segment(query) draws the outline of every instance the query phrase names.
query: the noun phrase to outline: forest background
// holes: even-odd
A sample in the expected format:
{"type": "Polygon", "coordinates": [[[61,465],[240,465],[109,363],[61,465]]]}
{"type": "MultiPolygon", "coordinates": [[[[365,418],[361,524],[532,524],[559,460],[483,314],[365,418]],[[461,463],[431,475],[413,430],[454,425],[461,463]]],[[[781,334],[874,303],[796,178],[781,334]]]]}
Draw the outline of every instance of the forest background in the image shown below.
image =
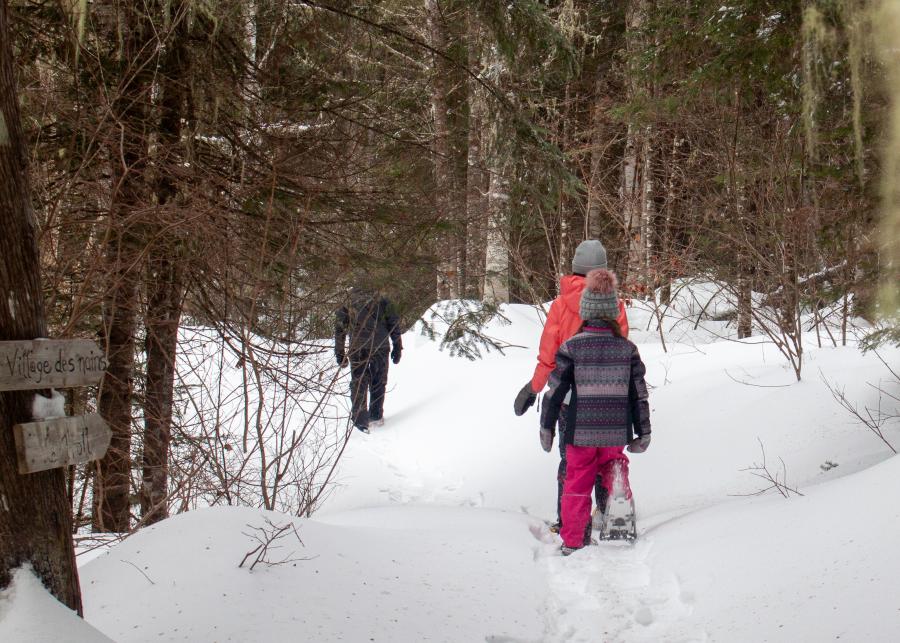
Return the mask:
{"type": "MultiPolygon", "coordinates": [[[[67,391],[67,415],[98,410],[114,432],[104,459],[53,474],[71,512],[71,532],[129,532],[200,504],[247,504],[309,516],[323,499],[351,430],[331,400],[343,376],[329,355],[333,314],[353,284],[379,289],[396,302],[408,326],[438,301],[447,301],[445,345],[467,358],[500,347],[479,331],[502,301],[538,304],[552,298],[580,240],[601,238],[627,295],[665,306],[685,278],[715,282],[733,301],[738,338],[762,333],[778,345],[799,380],[803,376],[802,313],[824,311],[815,323],[819,341],[846,343],[850,317],[864,317],[876,327],[868,345],[899,339],[893,311],[898,280],[895,176],[900,150],[892,89],[900,71],[891,42],[896,6],[867,0],[721,1],[692,0],[536,1],[387,0],[372,2],[145,0],[8,0],[2,27],[3,58],[14,71],[21,122],[20,152],[27,160],[47,336],[96,338],[107,351],[109,367],[101,388],[67,391]],[[206,377],[208,364],[235,359],[243,376],[229,393],[206,377]],[[199,352],[205,357],[185,371],[182,360],[199,352]]],[[[0,586],[6,586],[16,553],[2,556],[0,586]]],[[[65,603],[79,605],[71,590],[56,589],[65,603]]]]}

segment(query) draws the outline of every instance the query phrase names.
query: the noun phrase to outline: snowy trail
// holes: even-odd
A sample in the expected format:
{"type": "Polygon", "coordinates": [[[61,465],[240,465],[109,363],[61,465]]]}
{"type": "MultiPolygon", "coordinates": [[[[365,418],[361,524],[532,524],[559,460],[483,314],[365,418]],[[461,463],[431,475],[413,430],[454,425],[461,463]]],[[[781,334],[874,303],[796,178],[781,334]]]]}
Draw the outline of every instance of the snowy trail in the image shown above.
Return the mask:
{"type": "MultiPolygon", "coordinates": [[[[670,574],[661,582],[652,578],[652,571],[646,559],[653,542],[648,538],[635,544],[617,543],[601,543],[568,558],[559,556],[559,540],[540,519],[532,519],[529,529],[536,541],[535,562],[544,574],[547,585],[547,602],[544,610],[545,630],[535,641],[550,643],[569,643],[605,641],[647,641],[700,642],[709,640],[705,634],[699,634],[689,620],[691,612],[690,596],[682,592],[674,575],[670,574]]],[[[425,470],[419,462],[409,463],[406,468],[392,460],[398,438],[385,431],[370,449],[394,475],[393,484],[378,489],[394,504],[441,504],[462,487],[462,481],[451,474],[425,470]]],[[[484,494],[467,499],[457,498],[456,504],[473,507],[482,506],[484,494]]],[[[485,639],[496,643],[525,643],[524,640],[496,636],[485,639]]]]}
{"type": "MultiPolygon", "coordinates": [[[[670,574],[664,579],[654,579],[647,558],[653,540],[644,537],[635,544],[619,543],[600,543],[568,558],[560,557],[558,536],[550,532],[543,521],[536,519],[528,526],[536,541],[535,560],[546,577],[549,598],[544,613],[547,629],[538,640],[550,643],[570,643],[604,641],[643,641],[701,642],[709,640],[705,634],[700,634],[689,622],[691,611],[691,595],[682,592],[674,575],[670,574]]],[[[392,483],[378,488],[392,504],[446,504],[448,500],[463,506],[480,507],[484,502],[484,492],[469,498],[453,497],[464,485],[459,471],[439,471],[425,467],[419,460],[397,460],[399,435],[388,427],[378,430],[377,440],[366,440],[366,447],[393,475],[392,483]]],[[[513,639],[493,637],[489,641],[516,643],[513,639]]]]}
{"type": "MultiPolygon", "coordinates": [[[[560,643],[583,641],[670,641],[699,642],[718,639],[707,628],[706,597],[685,586],[681,575],[691,576],[695,559],[659,561],[655,541],[665,540],[711,508],[734,506],[737,496],[759,489],[753,477],[741,471],[759,456],[757,438],[763,439],[771,452],[785,458],[798,485],[820,483],[834,478],[817,467],[829,455],[845,450],[857,455],[840,474],[862,469],[878,457],[878,444],[871,444],[827,405],[821,384],[769,389],[738,384],[725,372],[729,368],[758,383],[781,385],[790,373],[771,348],[727,342],[680,346],[671,341],[668,354],[662,350],[654,333],[644,332],[637,314],[634,336],[648,365],[654,420],[654,449],[632,459],[632,483],[639,503],[637,544],[602,543],[563,559],[558,553],[559,539],[545,528],[555,505],[556,452],[544,454],[537,445],[537,414],[532,412],[515,419],[508,407],[521,381],[534,369],[534,345],[540,334],[540,321],[526,309],[511,307],[515,322],[510,341],[530,348],[474,362],[450,358],[414,336],[408,361],[391,373],[395,389],[388,396],[387,425],[356,441],[348,468],[378,481],[379,499],[370,503],[480,507],[527,514],[537,564],[546,580],[545,630],[536,640],[560,643]],[[799,421],[831,439],[820,443],[783,428],[799,421]],[[432,377],[439,362],[441,380],[432,377]],[[816,420],[807,419],[811,409],[816,408],[816,420]]],[[[861,367],[856,353],[845,350],[837,356],[826,353],[809,355],[819,368],[835,368],[852,382],[853,370],[861,367]]],[[[342,507],[340,499],[330,509],[342,507]]]]}
{"type": "MultiPolygon", "coordinates": [[[[535,640],[559,643],[586,641],[705,641],[709,639],[690,622],[691,596],[681,590],[673,573],[656,579],[647,559],[653,541],[646,539],[635,544],[603,543],[564,559],[558,554],[559,538],[549,532],[543,520],[534,516],[527,525],[534,540],[534,558],[545,579],[546,604],[542,612],[547,629],[535,640]]],[[[386,414],[387,424],[356,441],[353,457],[370,458],[382,473],[377,490],[389,504],[455,505],[480,508],[497,496],[496,480],[489,480],[490,461],[473,462],[473,454],[463,454],[450,443],[435,448],[416,438],[436,439],[428,424],[416,424],[416,409],[402,405],[393,416],[386,414]]],[[[495,403],[495,391],[480,384],[508,380],[509,364],[501,359],[474,364],[463,362],[450,366],[483,370],[475,382],[463,384],[455,397],[472,400],[471,408],[482,418],[458,415],[453,441],[470,440],[472,430],[479,431],[479,452],[503,453],[505,441],[514,441],[517,457],[526,449],[541,460],[541,473],[529,472],[527,463],[506,462],[512,478],[529,477],[527,485],[517,481],[529,494],[539,487],[547,489],[539,503],[524,497],[520,509],[527,514],[547,515],[555,503],[554,485],[556,456],[541,453],[536,440],[536,415],[530,415],[531,431],[502,416],[510,410],[495,403]],[[494,425],[483,416],[496,416],[496,426],[488,429],[483,424],[494,425]]],[[[407,381],[423,381],[415,374],[397,372],[401,385],[387,397],[395,405],[409,402],[407,381]]],[[[420,393],[428,398],[430,415],[443,416],[439,397],[420,393]]],[[[523,372],[527,372],[532,358],[523,356],[523,372]]],[[[496,637],[485,639],[498,643],[515,639],[496,637]]]]}
{"type": "MultiPolygon", "coordinates": [[[[674,574],[669,573],[663,578],[656,578],[647,560],[652,547],[652,539],[645,535],[635,544],[612,542],[592,546],[568,558],[560,557],[558,536],[550,532],[542,520],[534,518],[529,525],[530,534],[535,538],[535,562],[544,574],[547,585],[547,601],[543,614],[547,628],[537,640],[549,643],[568,643],[610,641],[652,642],[656,641],[703,642],[709,638],[691,622],[692,597],[681,589],[674,574]]],[[[427,470],[418,462],[394,462],[398,437],[386,429],[369,448],[394,475],[393,484],[378,489],[394,504],[446,504],[463,485],[462,479],[449,472],[427,470]]],[[[456,497],[452,504],[474,507],[482,506],[484,494],[468,498],[456,497]]],[[[521,643],[515,639],[493,637],[487,641],[521,643]]]]}
{"type": "Polygon", "coordinates": [[[553,597],[547,611],[555,616],[557,624],[546,640],[555,643],[587,643],[600,640],[646,642],[664,641],[679,642],[706,642],[709,638],[691,622],[692,597],[681,589],[676,577],[670,574],[657,578],[647,560],[652,543],[645,539],[634,544],[618,543],[603,543],[588,548],[564,559],[556,553],[557,542],[553,539],[543,560],[553,597]]]}

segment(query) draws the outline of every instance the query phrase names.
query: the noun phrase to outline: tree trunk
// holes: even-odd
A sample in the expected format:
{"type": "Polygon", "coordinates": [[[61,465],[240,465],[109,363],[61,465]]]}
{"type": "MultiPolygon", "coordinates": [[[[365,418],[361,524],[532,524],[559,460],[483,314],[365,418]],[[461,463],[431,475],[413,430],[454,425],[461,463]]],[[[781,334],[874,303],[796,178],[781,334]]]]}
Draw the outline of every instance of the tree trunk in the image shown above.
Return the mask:
{"type": "MultiPolygon", "coordinates": [[[[30,474],[19,474],[12,428],[13,424],[31,421],[34,392],[0,392],[0,590],[9,586],[13,570],[24,564],[30,564],[50,592],[68,607],[82,614],[81,597],[72,539],[71,509],[68,502],[64,467],[30,474]]],[[[5,295],[0,304],[0,340],[28,340],[47,335],[41,286],[36,224],[31,205],[24,134],[21,125],[17,91],[14,79],[6,0],[0,0],[0,227],[0,291],[5,295]]]]}
{"type": "MultiPolygon", "coordinates": [[[[468,146],[467,152],[468,158],[466,180],[466,206],[468,229],[466,240],[468,244],[465,297],[479,300],[484,296],[486,260],[486,247],[489,212],[487,195],[489,188],[489,176],[485,166],[484,148],[487,106],[483,95],[474,79],[469,79],[468,101],[469,105],[468,146]]],[[[481,68],[480,50],[478,46],[480,34],[474,26],[474,20],[470,19],[469,28],[468,67],[475,73],[481,68]]]]}
{"type": "Polygon", "coordinates": [[[659,293],[659,304],[670,305],[671,295],[672,233],[673,215],[679,201],[675,181],[678,153],[679,137],[677,131],[664,132],[660,130],[657,134],[656,146],[657,152],[653,165],[656,173],[652,180],[655,189],[653,195],[654,205],[652,253],[650,257],[654,291],[659,293]]]}
{"type": "MultiPolygon", "coordinates": [[[[578,225],[577,218],[580,213],[580,200],[567,195],[565,191],[561,191],[558,204],[558,230],[555,248],[554,275],[557,280],[570,272],[575,248],[581,240],[581,233],[583,226],[578,225]]],[[[564,91],[564,100],[561,109],[561,121],[558,125],[558,147],[562,150],[575,150],[580,146],[578,140],[580,122],[572,85],[572,82],[567,82],[564,91]]],[[[578,158],[573,151],[572,156],[578,158]]]]}
{"type": "MultiPolygon", "coordinates": [[[[459,297],[466,297],[469,279],[468,239],[470,232],[477,224],[474,214],[469,212],[469,171],[471,132],[469,81],[455,68],[456,83],[456,91],[451,94],[453,107],[451,114],[452,149],[454,168],[453,195],[453,205],[451,209],[458,223],[455,227],[455,241],[457,249],[457,292],[459,297]]],[[[469,62],[464,58],[464,65],[469,62]]]]}
{"type": "MultiPolygon", "coordinates": [[[[623,169],[622,199],[625,213],[625,227],[628,244],[627,273],[623,280],[639,294],[647,288],[647,258],[650,205],[649,193],[650,187],[650,128],[637,124],[630,124],[627,133],[623,169]]],[[[646,0],[632,0],[627,11],[626,22],[626,43],[633,77],[628,82],[629,97],[635,99],[646,91],[639,81],[638,58],[643,49],[643,29],[647,12],[646,0]]]]}
{"type": "Polygon", "coordinates": [[[644,243],[641,232],[643,192],[641,188],[640,177],[640,151],[644,148],[640,133],[640,128],[630,125],[626,140],[623,170],[622,198],[624,214],[625,232],[628,243],[627,261],[623,262],[626,267],[625,274],[622,280],[633,287],[639,285],[642,281],[642,250],[644,243]]]}
{"type": "Polygon", "coordinates": [[[144,176],[147,150],[146,107],[150,102],[150,74],[153,70],[145,57],[152,48],[148,40],[152,32],[142,11],[130,5],[120,7],[119,24],[121,43],[121,74],[112,105],[114,131],[110,133],[110,158],[112,162],[113,189],[109,216],[110,222],[105,251],[111,285],[103,300],[103,316],[107,345],[108,369],[99,395],[98,408],[112,430],[112,440],[107,455],[98,462],[94,486],[93,530],[103,532],[124,532],[130,529],[131,445],[135,334],[137,318],[141,260],[140,209],[146,206],[144,176]]]}
{"type": "Polygon", "coordinates": [[[170,261],[164,257],[156,256],[151,266],[148,301],[146,350],[147,362],[142,489],[141,498],[141,511],[144,524],[152,524],[168,517],[167,497],[168,493],[168,459],[171,436],[176,349],[179,324],[182,307],[183,287],[179,258],[170,261]]]}
{"type": "MultiPolygon", "coordinates": [[[[753,212],[748,212],[745,187],[737,185],[735,178],[737,171],[735,158],[730,169],[731,179],[729,183],[731,193],[738,222],[738,230],[742,237],[741,242],[737,244],[737,267],[738,271],[737,288],[737,333],[739,339],[750,337],[752,333],[753,309],[752,293],[754,264],[750,249],[755,246],[755,231],[751,221],[753,212]]],[[[737,140],[735,138],[735,150],[737,140]]]]}
{"type": "Polygon", "coordinates": [[[508,187],[502,169],[496,163],[489,175],[488,208],[488,224],[485,247],[485,276],[484,299],[497,303],[510,301],[509,273],[510,269],[509,252],[504,232],[505,227],[504,210],[509,198],[507,193],[508,187]]]}
{"type": "Polygon", "coordinates": [[[465,297],[479,299],[483,297],[485,284],[487,231],[488,227],[489,211],[487,195],[489,187],[488,174],[484,169],[481,144],[482,134],[480,130],[483,124],[482,114],[473,112],[470,123],[470,133],[469,154],[470,164],[467,183],[467,211],[468,227],[467,240],[468,246],[465,297]]]}
{"type": "Polygon", "coordinates": [[[172,177],[177,166],[183,165],[185,155],[180,153],[182,124],[187,120],[186,107],[187,78],[190,64],[185,2],[170,5],[173,33],[160,69],[162,76],[161,88],[158,166],[162,172],[155,191],[160,212],[157,218],[158,245],[151,251],[147,273],[148,283],[145,350],[147,358],[144,413],[145,419],[142,464],[141,513],[144,524],[152,524],[168,517],[168,458],[170,445],[176,351],[184,290],[182,256],[177,238],[169,239],[164,232],[166,207],[176,201],[178,189],[172,177]]]}
{"type": "MultiPolygon", "coordinates": [[[[453,178],[452,174],[449,117],[449,72],[446,60],[440,55],[432,54],[431,95],[434,129],[433,155],[434,167],[435,200],[437,219],[444,226],[452,226],[451,198],[453,178]]],[[[451,235],[444,234],[439,242],[439,260],[437,280],[437,298],[448,299],[457,297],[456,287],[457,279],[455,248],[451,235]]],[[[430,46],[444,55],[447,50],[447,40],[438,0],[425,0],[430,46]]]]}
{"type": "Polygon", "coordinates": [[[739,340],[752,336],[752,299],[751,280],[748,269],[749,263],[746,253],[739,248],[739,266],[740,274],[738,280],[737,311],[737,332],[739,340]]]}
{"type": "Polygon", "coordinates": [[[654,285],[651,273],[651,260],[654,250],[654,236],[652,232],[656,211],[653,195],[657,188],[655,184],[654,175],[656,171],[654,155],[654,128],[647,126],[643,133],[643,141],[641,171],[640,250],[640,278],[639,283],[645,297],[654,297],[654,285]]]}
{"type": "Polygon", "coordinates": [[[793,333],[799,340],[801,333],[799,315],[800,292],[798,283],[799,277],[797,262],[797,252],[796,231],[799,224],[792,222],[796,217],[790,215],[786,217],[784,229],[782,231],[782,262],[781,285],[782,294],[781,301],[780,321],[783,331],[789,336],[793,333]]]}
{"type": "MultiPolygon", "coordinates": [[[[594,24],[594,31],[602,34],[602,40],[594,46],[584,66],[594,69],[594,75],[588,79],[591,95],[588,116],[590,154],[588,168],[584,238],[602,240],[609,253],[609,267],[617,272],[625,262],[621,249],[625,247],[621,222],[622,165],[625,157],[626,126],[610,114],[613,106],[626,100],[627,74],[622,74],[620,60],[626,45],[626,8],[623,2],[603,14],[602,20],[594,24]]],[[[585,11],[591,3],[585,2],[585,11]]]]}
{"type": "MultiPolygon", "coordinates": [[[[434,126],[433,154],[437,217],[444,231],[439,241],[438,260],[437,296],[442,299],[461,297],[465,289],[467,261],[467,223],[468,111],[468,82],[462,75],[459,65],[455,65],[451,59],[451,35],[446,13],[455,7],[453,2],[446,2],[443,7],[439,0],[425,0],[430,46],[436,51],[432,55],[431,98],[434,126]]],[[[467,62],[464,55],[463,64],[467,62]]]]}
{"type": "Polygon", "coordinates": [[[625,147],[624,143],[627,139],[627,131],[623,126],[612,121],[606,113],[608,99],[604,99],[600,104],[594,105],[593,110],[590,161],[590,173],[587,182],[587,197],[585,231],[585,238],[602,240],[610,252],[610,268],[616,269],[616,260],[622,253],[612,251],[616,244],[610,242],[617,240],[608,238],[613,229],[623,229],[611,225],[618,217],[624,183],[622,176],[622,162],[625,157],[625,147]]]}
{"type": "MultiPolygon", "coordinates": [[[[139,254],[136,241],[128,230],[119,230],[107,248],[107,260],[112,266],[110,274],[115,283],[105,298],[103,315],[107,346],[108,366],[98,400],[98,409],[112,429],[112,439],[106,455],[98,462],[94,483],[93,514],[92,529],[99,532],[127,532],[130,527],[130,510],[131,432],[135,334],[138,302],[139,254]]],[[[118,215],[113,215],[113,224],[123,225],[125,204],[120,202],[118,215]]]]}

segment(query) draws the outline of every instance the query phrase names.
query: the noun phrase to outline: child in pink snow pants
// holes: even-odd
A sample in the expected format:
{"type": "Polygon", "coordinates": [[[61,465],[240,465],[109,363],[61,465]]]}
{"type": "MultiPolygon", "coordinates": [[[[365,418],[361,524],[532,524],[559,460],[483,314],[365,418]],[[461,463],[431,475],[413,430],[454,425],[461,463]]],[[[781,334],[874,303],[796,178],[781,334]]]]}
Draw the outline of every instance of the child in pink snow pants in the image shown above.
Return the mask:
{"type": "Polygon", "coordinates": [[[617,280],[613,273],[603,268],[588,273],[580,302],[580,316],[585,321],[581,331],[562,344],[556,356],[556,366],[550,377],[541,416],[541,443],[546,452],[551,450],[556,424],[566,396],[571,390],[564,432],[559,439],[565,444],[568,464],[561,502],[563,553],[567,554],[585,545],[585,529],[590,517],[592,487],[598,472],[611,497],[621,492],[630,500],[631,491],[628,479],[628,460],[623,451],[627,444],[629,452],[640,453],[648,448],[651,434],[647,385],[644,378],[646,370],[635,344],[623,337],[616,321],[618,314],[617,280]]]}
{"type": "Polygon", "coordinates": [[[580,447],[566,444],[568,468],[564,484],[561,502],[562,524],[560,535],[568,548],[575,549],[587,543],[584,542],[587,524],[591,518],[592,493],[597,475],[601,475],[601,483],[606,490],[608,498],[615,497],[620,489],[625,495],[626,499],[631,500],[632,494],[628,478],[628,460],[623,447],[580,447]]]}

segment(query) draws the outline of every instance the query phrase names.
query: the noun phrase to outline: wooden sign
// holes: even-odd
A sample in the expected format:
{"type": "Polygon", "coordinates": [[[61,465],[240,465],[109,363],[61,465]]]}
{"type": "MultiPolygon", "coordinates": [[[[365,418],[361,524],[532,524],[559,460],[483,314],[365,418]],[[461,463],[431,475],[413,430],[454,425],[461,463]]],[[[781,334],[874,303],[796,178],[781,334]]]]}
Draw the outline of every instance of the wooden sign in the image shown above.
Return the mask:
{"type": "Polygon", "coordinates": [[[94,341],[81,339],[73,340],[42,340],[4,341],[0,342],[0,391],[9,391],[86,386],[99,383],[107,366],[106,357],[94,341]]]}
{"type": "Polygon", "coordinates": [[[100,415],[95,413],[81,416],[55,418],[39,421],[14,425],[13,429],[18,458],[19,473],[25,474],[89,461],[101,458],[105,453],[110,443],[112,432],[100,415]]]}

